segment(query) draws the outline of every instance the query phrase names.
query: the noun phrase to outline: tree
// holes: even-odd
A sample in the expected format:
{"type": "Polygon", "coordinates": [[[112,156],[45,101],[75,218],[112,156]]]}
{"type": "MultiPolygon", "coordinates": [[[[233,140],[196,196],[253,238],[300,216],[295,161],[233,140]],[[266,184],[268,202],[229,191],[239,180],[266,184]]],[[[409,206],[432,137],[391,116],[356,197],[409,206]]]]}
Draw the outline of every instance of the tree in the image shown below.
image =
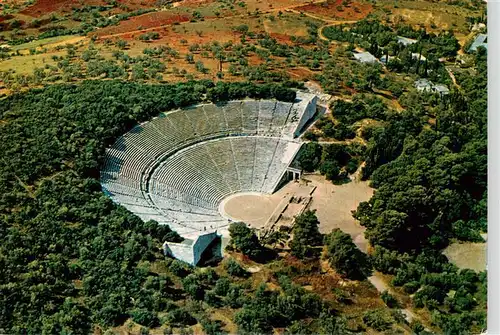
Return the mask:
{"type": "Polygon", "coordinates": [[[203,318],[200,322],[203,328],[203,329],[207,335],[219,335],[224,334],[224,330],[223,332],[222,327],[223,326],[222,322],[218,320],[214,321],[207,318],[203,318]]]}
{"type": "Polygon", "coordinates": [[[394,308],[398,307],[398,303],[397,299],[393,296],[387,291],[383,291],[381,295],[381,298],[384,302],[389,308],[394,308]]]}
{"type": "Polygon", "coordinates": [[[232,223],[229,228],[230,238],[231,238],[230,245],[232,247],[244,254],[254,259],[257,259],[262,256],[263,249],[254,231],[241,222],[236,223],[232,223]]]}
{"type": "Polygon", "coordinates": [[[308,172],[312,172],[316,170],[321,160],[322,148],[321,144],[315,143],[307,143],[302,146],[297,159],[299,166],[303,169],[308,172]]]}
{"type": "Polygon", "coordinates": [[[290,246],[292,254],[297,257],[302,258],[318,255],[319,250],[313,248],[322,245],[323,238],[318,228],[319,222],[314,211],[308,210],[296,217],[292,231],[293,237],[290,246]]]}
{"type": "Polygon", "coordinates": [[[123,50],[127,48],[128,47],[128,43],[124,40],[120,39],[116,42],[116,45],[119,49],[123,50]]]}
{"type": "Polygon", "coordinates": [[[385,331],[391,329],[394,322],[394,320],[386,311],[382,310],[372,310],[364,313],[363,317],[363,321],[367,326],[372,328],[378,331],[385,331]]]}
{"type": "Polygon", "coordinates": [[[321,328],[324,334],[351,334],[347,327],[347,323],[345,319],[341,317],[336,317],[328,313],[322,313],[319,317],[321,328]]]}
{"type": "Polygon", "coordinates": [[[133,321],[144,326],[149,327],[155,327],[159,324],[159,320],[156,314],[152,312],[145,309],[135,309],[130,312],[130,315],[133,321]]]}
{"type": "Polygon", "coordinates": [[[246,35],[244,34],[248,33],[249,29],[248,25],[244,24],[234,27],[234,31],[241,33],[242,35],[246,35]]]}
{"type": "Polygon", "coordinates": [[[182,283],[184,291],[188,294],[194,299],[198,300],[202,300],[204,299],[205,289],[203,286],[202,282],[201,282],[196,274],[190,274],[182,280],[182,283]]]}
{"type": "Polygon", "coordinates": [[[189,313],[183,308],[177,308],[172,311],[168,313],[167,318],[168,322],[172,325],[176,326],[180,326],[193,325],[197,323],[196,319],[189,313]]]}
{"type": "Polygon", "coordinates": [[[336,162],[328,160],[329,161],[325,161],[321,164],[320,169],[321,174],[324,174],[327,180],[337,180],[339,176],[340,170],[340,169],[336,162]]]}
{"type": "Polygon", "coordinates": [[[196,70],[202,73],[206,73],[208,71],[205,67],[203,63],[204,62],[199,61],[196,61],[195,68],[196,66],[196,70]]]}
{"type": "Polygon", "coordinates": [[[352,241],[352,238],[347,234],[336,228],[329,234],[325,238],[327,250],[326,256],[331,266],[335,268],[338,272],[350,278],[358,278],[365,277],[369,270],[369,263],[366,255],[359,250],[352,241]]]}
{"type": "Polygon", "coordinates": [[[226,269],[229,274],[234,276],[241,277],[248,277],[249,274],[235,259],[231,258],[226,262],[225,267],[226,269]]]}
{"type": "Polygon", "coordinates": [[[187,54],[186,54],[185,58],[188,63],[194,63],[194,55],[190,53],[189,53],[187,54]]]}

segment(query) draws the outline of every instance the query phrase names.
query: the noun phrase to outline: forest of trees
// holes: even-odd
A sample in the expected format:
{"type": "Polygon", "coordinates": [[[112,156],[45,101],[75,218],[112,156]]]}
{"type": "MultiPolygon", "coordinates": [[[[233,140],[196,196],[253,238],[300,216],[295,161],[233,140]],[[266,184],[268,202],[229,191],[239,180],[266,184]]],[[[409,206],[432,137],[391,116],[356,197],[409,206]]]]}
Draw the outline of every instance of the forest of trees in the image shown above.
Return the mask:
{"type": "Polygon", "coordinates": [[[330,39],[342,42],[348,42],[352,45],[358,45],[371,53],[378,58],[384,56],[388,58],[385,62],[390,70],[398,72],[412,73],[433,79],[433,81],[447,83],[449,78],[444,67],[438,58],[456,56],[460,46],[452,31],[437,34],[429,33],[424,29],[417,30],[408,25],[398,25],[394,29],[375,20],[362,20],[352,25],[327,26],[323,31],[324,35],[330,39]],[[416,43],[405,45],[398,42],[398,36],[414,39],[416,43]]]}
{"type": "MultiPolygon", "coordinates": [[[[457,73],[457,81],[460,87],[444,99],[428,94],[406,93],[399,99],[406,108],[402,111],[391,110],[378,98],[362,94],[355,95],[351,101],[336,100],[331,106],[333,120],[325,116],[314,125],[321,131],[321,136],[340,140],[338,130],[343,125],[359,132],[365,143],[322,144],[311,142],[304,145],[295,163],[307,171],[319,171],[334,182],[341,180],[341,171],[346,171],[352,164],[351,174],[359,161],[367,162],[362,171],[362,178],[369,179],[376,192],[368,202],[362,202],[353,215],[367,229],[365,235],[374,249],[370,262],[376,270],[395,276],[392,284],[410,294],[416,293],[412,304],[417,308],[425,307],[432,311],[433,324],[450,333],[457,333],[481,330],[485,325],[486,283],[486,272],[477,274],[470,270],[460,270],[449,262],[440,252],[453,241],[484,242],[480,234],[487,231],[487,150],[486,129],[487,101],[486,78],[486,50],[482,49],[475,54],[475,72],[457,73]],[[372,120],[371,124],[362,126],[358,122],[365,119],[372,120]]],[[[326,239],[334,240],[334,234],[326,239]]],[[[345,260],[337,264],[349,264],[345,260]]]]}
{"type": "MultiPolygon", "coordinates": [[[[98,180],[100,163],[106,147],[137,123],[146,120],[163,111],[195,103],[207,96],[213,101],[228,96],[235,98],[252,97],[294,99],[296,94],[291,90],[273,85],[258,86],[246,83],[222,84],[215,85],[209,81],[164,85],[151,85],[128,83],[117,81],[88,81],[78,85],[56,85],[7,97],[0,105],[0,191],[0,329],[7,333],[51,334],[56,333],[88,334],[94,324],[108,327],[122,324],[129,317],[145,326],[153,326],[159,323],[157,312],[168,312],[167,319],[170,324],[187,326],[195,320],[192,314],[172,303],[186,294],[198,299],[198,291],[215,284],[215,279],[204,279],[193,287],[189,282],[189,276],[183,280],[184,290],[176,289],[172,283],[194,271],[174,260],[165,275],[150,271],[150,263],[166,262],[159,248],[164,240],[179,241],[180,237],[167,226],[160,226],[154,221],[144,222],[124,208],[116,205],[102,193],[98,180]]],[[[210,328],[217,327],[200,314],[195,319],[210,328]]]]}
{"type": "MultiPolygon", "coordinates": [[[[128,43],[118,40],[111,59],[105,59],[91,46],[77,57],[77,50],[69,45],[65,56],[55,56],[53,65],[47,64],[29,76],[7,72],[0,74],[6,88],[14,90],[57,82],[97,78],[110,80],[55,85],[2,98],[0,107],[0,333],[50,334],[55,333],[88,334],[96,324],[104,329],[123,324],[128,318],[147,328],[164,324],[181,329],[199,323],[207,334],[222,334],[221,323],[208,318],[206,306],[236,309],[234,321],[241,333],[266,333],[280,327],[290,334],[315,332],[349,334],[351,328],[330,304],[290,280],[294,270],[270,272],[269,276],[278,289],[269,289],[265,284],[252,289],[244,280],[252,275],[234,257],[223,261],[223,276],[210,269],[196,269],[178,261],[164,258],[159,247],[165,241],[182,241],[181,237],[167,226],[141,220],[103,195],[98,179],[105,148],[133,126],[164,111],[204,101],[216,102],[247,97],[294,101],[296,82],[287,81],[289,75],[273,63],[273,58],[311,70],[326,92],[353,95],[349,101],[336,100],[331,106],[332,116],[319,118],[309,139],[328,138],[345,143],[320,144],[313,141],[304,145],[295,163],[308,172],[319,171],[334,183],[342,183],[365,162],[361,175],[377,190],[371,200],[362,203],[353,214],[366,229],[366,236],[374,251],[368,256],[358,251],[349,236],[338,229],[322,236],[315,213],[307,211],[296,219],[288,246],[293,257],[304,263],[326,261],[341,277],[362,280],[373,269],[392,276],[392,285],[411,296],[412,307],[429,309],[433,325],[450,335],[478,332],[486,326],[486,273],[457,269],[440,251],[454,241],[480,242],[487,228],[486,51],[481,48],[474,56],[474,71],[456,71],[457,85],[446,98],[413,92],[399,76],[423,77],[452,86],[447,72],[439,57],[454,57],[460,47],[452,32],[434,34],[402,25],[392,28],[374,21],[363,20],[351,26],[329,26],[322,31],[327,38],[349,44],[330,54],[328,42],[317,39],[318,26],[307,23],[308,36],[291,38],[291,44],[281,43],[266,33],[252,33],[245,24],[234,28],[241,36],[242,44],[211,43],[190,45],[184,59],[201,74],[208,70],[198,57],[221,59],[229,63],[228,73],[254,81],[283,83],[258,85],[247,82],[190,81],[178,84],[148,85],[140,82],[148,80],[162,81],[168,59],[179,60],[179,52],[167,46],[145,48],[142,55],[130,56],[124,52],[128,43]],[[394,56],[385,66],[361,64],[348,59],[354,46],[362,47],[377,56],[394,56]],[[419,40],[406,47],[397,42],[397,35],[419,40]],[[387,106],[387,98],[397,100],[401,110],[387,106]],[[256,66],[249,66],[249,55],[264,61],[256,66]],[[252,37],[256,45],[245,42],[252,37]]],[[[229,249],[259,263],[278,257],[245,223],[235,223],[229,228],[232,240],[229,249]]],[[[99,14],[100,8],[86,7],[71,14],[83,24],[71,29],[56,26],[45,31],[39,38],[90,31],[145,12],[131,12],[110,20],[99,14]]],[[[382,331],[390,329],[392,320],[385,311],[367,311],[362,318],[366,326],[382,331]]],[[[387,292],[381,297],[389,307],[398,304],[387,292]]],[[[148,42],[157,39],[160,35],[149,33],[137,37],[148,42]]],[[[188,80],[193,75],[174,67],[171,71],[188,80]]],[[[268,241],[286,240],[288,235],[268,237],[268,241]]],[[[27,40],[11,40],[13,45],[27,40]]],[[[416,325],[416,334],[424,328],[416,325]]]]}
{"type": "Polygon", "coordinates": [[[480,50],[476,55],[476,73],[472,76],[463,75],[457,77],[462,89],[435,111],[436,124],[431,127],[426,126],[424,111],[415,106],[407,110],[411,117],[389,120],[389,124],[380,128],[369,140],[366,155],[365,176],[371,176],[371,183],[377,190],[370,201],[361,203],[354,215],[367,229],[365,236],[375,248],[374,259],[375,268],[386,273],[395,274],[393,285],[402,286],[411,293],[418,291],[413,300],[415,307],[426,306],[433,311],[433,322],[449,333],[469,332],[472,326],[480,329],[485,326],[486,273],[477,274],[468,270],[458,270],[439,252],[453,240],[483,241],[479,233],[486,232],[487,197],[486,82],[486,50],[480,50]],[[456,291],[451,298],[445,294],[451,290],[456,291]]]}

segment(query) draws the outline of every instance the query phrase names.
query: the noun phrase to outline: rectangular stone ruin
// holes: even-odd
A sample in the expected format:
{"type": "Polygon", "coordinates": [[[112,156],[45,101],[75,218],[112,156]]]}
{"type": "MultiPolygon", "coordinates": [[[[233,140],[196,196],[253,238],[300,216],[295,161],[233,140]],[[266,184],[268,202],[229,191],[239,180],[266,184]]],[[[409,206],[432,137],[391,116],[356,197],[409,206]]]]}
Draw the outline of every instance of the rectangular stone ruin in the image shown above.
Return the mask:
{"type": "MultiPolygon", "coordinates": [[[[191,234],[183,234],[184,241],[179,243],[167,242],[163,244],[164,253],[166,256],[173,257],[195,266],[199,263],[204,252],[216,239],[220,239],[221,235],[218,234],[217,231],[203,233],[199,232],[191,234]]],[[[216,256],[222,256],[221,254],[216,256]]]]}

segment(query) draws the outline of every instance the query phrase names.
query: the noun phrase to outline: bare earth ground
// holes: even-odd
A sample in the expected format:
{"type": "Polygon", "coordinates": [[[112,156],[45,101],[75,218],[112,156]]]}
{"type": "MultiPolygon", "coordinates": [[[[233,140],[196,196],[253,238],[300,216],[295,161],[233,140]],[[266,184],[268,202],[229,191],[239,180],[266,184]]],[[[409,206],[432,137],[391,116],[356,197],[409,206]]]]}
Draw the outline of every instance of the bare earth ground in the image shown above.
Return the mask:
{"type": "MultiPolygon", "coordinates": [[[[297,182],[289,182],[272,195],[256,193],[241,193],[232,195],[225,199],[219,206],[219,210],[222,215],[235,221],[241,221],[246,223],[255,228],[260,229],[264,227],[271,217],[280,212],[286,204],[291,196],[298,197],[307,197],[311,191],[311,187],[306,187],[297,182]]],[[[292,204],[288,204],[287,208],[284,214],[291,218],[299,213],[302,206],[292,204]]]]}
{"type": "Polygon", "coordinates": [[[241,221],[246,223],[255,228],[259,228],[264,225],[280,202],[283,196],[278,194],[279,192],[273,195],[260,194],[249,194],[245,193],[241,194],[236,194],[226,199],[222,205],[221,208],[225,215],[235,221],[241,221]]]}
{"type": "Polygon", "coordinates": [[[316,210],[316,214],[320,222],[319,230],[323,233],[330,233],[332,229],[339,228],[343,231],[351,235],[355,244],[363,251],[367,252],[367,243],[364,237],[365,228],[359,225],[353,217],[351,211],[356,209],[361,202],[369,200],[373,194],[374,190],[368,185],[368,182],[360,181],[353,181],[349,183],[341,185],[335,185],[325,179],[325,177],[320,175],[308,175],[304,177],[317,187],[313,194],[313,199],[309,208],[316,210]]]}
{"type": "Polygon", "coordinates": [[[453,263],[460,268],[465,268],[472,269],[476,271],[483,271],[486,269],[487,259],[487,243],[453,243],[444,250],[444,255],[453,263]]]}
{"type": "MultiPolygon", "coordinates": [[[[333,228],[338,228],[351,235],[355,244],[363,251],[367,252],[367,243],[364,237],[364,227],[360,226],[352,216],[351,211],[356,209],[360,202],[367,201],[371,198],[374,190],[368,186],[368,182],[355,181],[342,185],[335,185],[320,175],[306,175],[304,178],[309,186],[316,187],[312,195],[313,199],[309,206],[310,209],[316,210],[316,214],[320,222],[319,230],[323,233],[329,233],[333,228]]],[[[271,195],[251,193],[236,194],[226,199],[220,206],[220,210],[223,215],[237,221],[245,222],[255,228],[262,228],[284,199],[292,195],[296,197],[306,197],[312,188],[291,181],[275,193],[271,195]]],[[[301,207],[290,204],[283,214],[291,218],[299,212],[301,207]]]]}

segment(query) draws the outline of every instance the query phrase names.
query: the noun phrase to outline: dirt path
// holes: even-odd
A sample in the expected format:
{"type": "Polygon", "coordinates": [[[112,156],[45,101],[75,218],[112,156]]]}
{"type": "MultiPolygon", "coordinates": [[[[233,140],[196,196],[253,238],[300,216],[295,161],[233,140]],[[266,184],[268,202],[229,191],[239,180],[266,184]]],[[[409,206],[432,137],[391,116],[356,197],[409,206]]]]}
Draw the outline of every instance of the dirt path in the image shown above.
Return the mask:
{"type": "Polygon", "coordinates": [[[334,26],[344,24],[352,24],[357,22],[359,21],[340,21],[328,20],[322,20],[330,23],[319,28],[318,29],[318,34],[319,38],[323,40],[330,41],[327,37],[324,36],[323,32],[324,28],[331,26],[334,26]]]}
{"type": "Polygon", "coordinates": [[[362,170],[366,165],[366,161],[363,161],[355,172],[351,175],[350,174],[350,179],[353,181],[360,181],[361,179],[361,174],[362,170]]]}
{"type": "MultiPolygon", "coordinates": [[[[298,14],[304,15],[311,18],[325,22],[327,24],[322,26],[318,28],[318,37],[323,40],[330,41],[329,39],[325,37],[323,33],[323,29],[329,26],[334,26],[344,24],[352,24],[358,22],[357,20],[333,20],[329,19],[309,13],[305,12],[301,12],[295,9],[293,9],[299,6],[292,6],[295,7],[287,9],[288,12],[292,12],[298,14]]],[[[318,1],[317,3],[326,2],[324,1],[318,1]]]]}
{"type": "Polygon", "coordinates": [[[458,84],[456,80],[456,78],[451,70],[447,67],[444,68],[447,70],[447,71],[450,77],[451,78],[454,85],[456,87],[459,89],[461,89],[461,88],[458,84]]]}

